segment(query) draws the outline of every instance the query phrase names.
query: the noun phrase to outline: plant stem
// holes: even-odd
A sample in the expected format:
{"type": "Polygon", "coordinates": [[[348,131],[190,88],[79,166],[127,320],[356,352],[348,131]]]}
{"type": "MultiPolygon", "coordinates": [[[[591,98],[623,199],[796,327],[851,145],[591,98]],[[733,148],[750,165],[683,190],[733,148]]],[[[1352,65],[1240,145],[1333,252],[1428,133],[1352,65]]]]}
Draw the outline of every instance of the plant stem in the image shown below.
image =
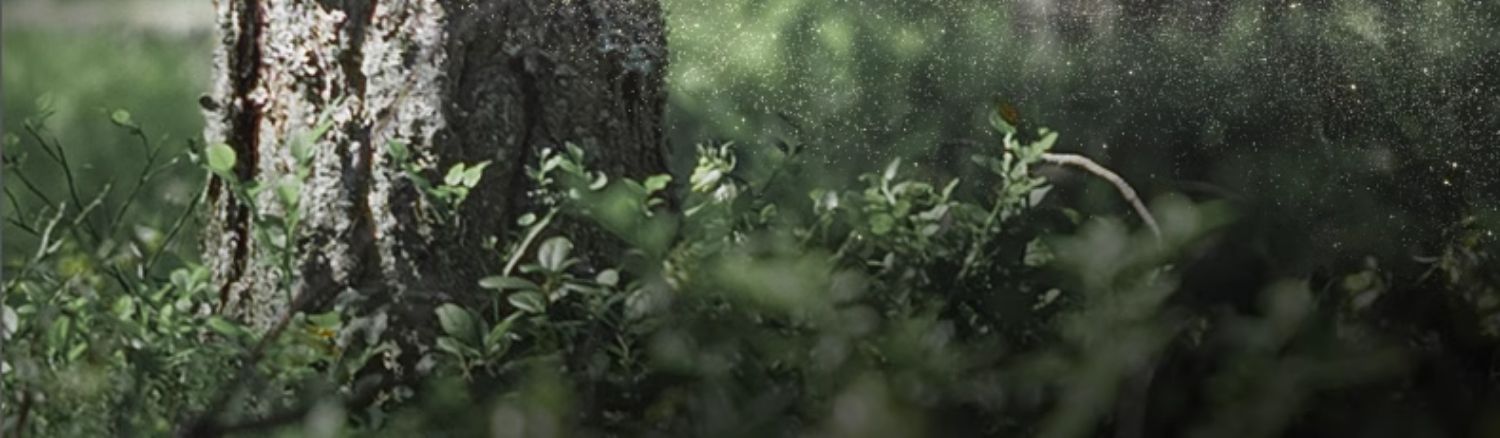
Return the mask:
{"type": "Polygon", "coordinates": [[[535,225],[531,229],[523,240],[513,253],[502,271],[502,276],[509,276],[531,243],[551,221],[558,211],[557,209],[553,209],[535,225]]]}
{"type": "Polygon", "coordinates": [[[1061,165],[1078,167],[1103,179],[1115,186],[1124,199],[1129,203],[1158,240],[1162,240],[1162,233],[1154,217],[1141,201],[1136,192],[1122,177],[1083,155],[1062,153],[1043,153],[1040,158],[1046,162],[1061,165]]]}

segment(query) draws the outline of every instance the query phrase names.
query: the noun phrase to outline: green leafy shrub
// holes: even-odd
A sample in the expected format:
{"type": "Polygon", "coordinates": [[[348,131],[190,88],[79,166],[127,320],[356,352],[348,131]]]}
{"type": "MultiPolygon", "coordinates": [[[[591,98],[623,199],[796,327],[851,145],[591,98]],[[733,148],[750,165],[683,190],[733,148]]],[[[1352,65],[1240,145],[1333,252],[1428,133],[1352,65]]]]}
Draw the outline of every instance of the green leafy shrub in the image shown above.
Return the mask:
{"type": "MultiPolygon", "coordinates": [[[[362,371],[392,347],[381,315],[353,315],[341,306],[328,313],[295,315],[285,328],[260,334],[211,313],[214,297],[202,266],[158,264],[178,233],[147,246],[79,197],[37,213],[14,210],[7,229],[35,235],[37,252],[8,258],[3,309],[5,428],[45,435],[161,435],[172,431],[278,433],[309,436],[430,434],[559,435],[1091,436],[1105,434],[1231,436],[1274,436],[1317,421],[1341,396],[1406,384],[1415,366],[1400,329],[1422,325],[1379,310],[1394,292],[1395,275],[1370,263],[1320,279],[1274,279],[1248,285],[1257,304],[1242,308],[1199,303],[1188,276],[1235,222],[1229,204],[1167,196],[1153,204],[1161,232],[1134,231],[1118,218],[1087,218],[1047,198],[1051,183],[1037,175],[1059,134],[1041,130],[1026,136],[1006,135],[970,158],[974,170],[940,182],[906,174],[899,159],[843,188],[799,186],[795,178],[808,164],[790,147],[764,172],[747,172],[734,144],[701,145],[696,167],[681,187],[667,174],[636,181],[591,171],[583,149],[571,145],[542,153],[526,173],[541,189],[500,252],[505,267],[467,290],[489,306],[441,305],[434,312],[441,334],[431,346],[420,379],[383,384],[362,371]],[[616,259],[582,252],[554,226],[562,215],[595,224],[627,249],[616,259]],[[215,427],[194,429],[208,415],[215,427]]],[[[1494,238],[1478,220],[1464,224],[1424,278],[1456,293],[1455,307],[1484,322],[1492,316],[1494,238]]],[[[232,180],[233,153],[211,145],[193,156],[247,199],[273,199],[295,212],[297,178],[269,182],[232,180]]],[[[439,214],[455,206],[483,175],[484,163],[452,167],[442,183],[421,185],[439,214]]],[[[296,235],[296,217],[266,217],[262,239],[292,257],[283,241],[296,235]]],[[[1375,398],[1350,405],[1358,413],[1380,408],[1375,398]]],[[[140,130],[123,115],[115,120],[124,130],[140,130]]],[[[61,158],[60,149],[46,143],[35,145],[61,158]]]]}

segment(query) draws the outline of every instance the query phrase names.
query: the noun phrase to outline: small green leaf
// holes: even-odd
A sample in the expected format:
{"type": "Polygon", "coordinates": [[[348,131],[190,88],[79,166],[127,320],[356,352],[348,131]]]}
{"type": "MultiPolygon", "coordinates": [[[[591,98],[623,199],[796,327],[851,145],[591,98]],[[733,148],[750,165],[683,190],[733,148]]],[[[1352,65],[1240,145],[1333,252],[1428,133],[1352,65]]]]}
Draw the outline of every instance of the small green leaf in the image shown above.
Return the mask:
{"type": "Polygon", "coordinates": [[[917,220],[928,221],[936,221],[940,220],[947,215],[950,208],[950,204],[942,204],[916,215],[917,220]]]}
{"type": "Polygon", "coordinates": [[[504,290],[537,290],[541,287],[530,281],[522,278],[509,276],[490,276],[484,278],[479,281],[479,285],[484,288],[503,291],[504,290]]]}
{"type": "Polygon", "coordinates": [[[312,147],[313,141],[305,139],[304,137],[298,137],[290,142],[289,148],[294,159],[300,164],[306,164],[312,156],[312,147]]]}
{"type": "Polygon", "coordinates": [[[321,140],[326,133],[333,127],[334,122],[330,117],[329,111],[331,111],[337,107],[337,105],[329,105],[320,117],[321,122],[305,135],[306,143],[311,144],[321,140]]]}
{"type": "Polygon", "coordinates": [[[654,175],[649,177],[645,180],[643,185],[647,193],[652,193],[664,189],[669,184],[672,178],[669,174],[660,174],[658,175],[654,175]]]}
{"type": "Polygon", "coordinates": [[[565,147],[570,155],[574,161],[581,162],[583,161],[585,154],[582,148],[571,142],[565,143],[565,147]]]}
{"type": "Polygon", "coordinates": [[[508,348],[508,343],[502,343],[510,334],[510,330],[514,323],[523,314],[519,313],[513,313],[507,317],[494,327],[485,337],[484,342],[487,352],[492,355],[504,354],[504,350],[508,348]]]}
{"type": "Polygon", "coordinates": [[[960,178],[955,178],[947,185],[946,185],[942,191],[941,198],[945,201],[951,198],[951,196],[955,189],[958,185],[960,181],[960,178]]]}
{"type": "Polygon", "coordinates": [[[478,345],[480,333],[476,317],[467,309],[452,303],[447,303],[440,306],[435,310],[441,327],[445,333],[469,345],[478,345]]]}
{"type": "Polygon", "coordinates": [[[461,358],[468,357],[477,356],[478,352],[473,348],[454,338],[445,336],[437,339],[437,348],[440,350],[461,358]]]}
{"type": "Polygon", "coordinates": [[[133,122],[132,115],[128,111],[121,109],[117,109],[111,113],[110,118],[112,123],[122,127],[135,129],[139,127],[133,122]]]}
{"type": "Polygon", "coordinates": [[[342,322],[341,314],[335,311],[324,312],[324,313],[308,315],[308,321],[313,324],[319,327],[332,328],[339,327],[342,322]]]}
{"type": "Polygon", "coordinates": [[[410,156],[410,152],[407,146],[403,142],[397,141],[391,141],[386,144],[387,151],[395,162],[400,163],[406,162],[410,156]]]}
{"type": "Polygon", "coordinates": [[[136,302],[136,298],[132,296],[126,295],[118,298],[112,306],[112,310],[117,318],[124,320],[131,320],[135,314],[137,309],[136,302]]]}
{"type": "Polygon", "coordinates": [[[453,165],[444,177],[444,184],[450,186],[460,186],[464,177],[465,167],[466,167],[464,163],[458,163],[453,165]]]}
{"type": "Polygon", "coordinates": [[[67,316],[61,316],[54,320],[48,331],[46,342],[53,346],[63,345],[68,339],[71,332],[72,324],[72,319],[67,316]]]}
{"type": "Polygon", "coordinates": [[[484,161],[469,167],[465,170],[462,178],[461,185],[468,188],[472,188],[476,186],[480,179],[484,170],[492,162],[488,161],[484,161]]]}
{"type": "Polygon", "coordinates": [[[192,283],[191,272],[187,269],[177,269],[169,274],[169,279],[173,286],[175,286],[183,291],[187,291],[191,290],[192,283]]]}
{"type": "Polygon", "coordinates": [[[1032,310],[1038,310],[1047,306],[1055,302],[1061,295],[1061,290],[1054,288],[1048,290],[1039,296],[1037,302],[1032,306],[1032,310]]]}
{"type": "Polygon", "coordinates": [[[699,166],[692,175],[690,179],[692,190],[696,192],[707,192],[715,188],[724,175],[723,171],[717,168],[699,166]]]}
{"type": "Polygon", "coordinates": [[[546,306],[546,299],[541,293],[534,291],[522,291],[510,295],[507,300],[513,306],[523,311],[530,313],[541,313],[545,312],[546,306]]]}
{"type": "Polygon", "coordinates": [[[617,286],[619,279],[619,272],[614,269],[608,269],[599,273],[595,278],[595,282],[601,285],[608,286],[617,286]]]}
{"type": "Polygon", "coordinates": [[[289,208],[293,208],[298,205],[302,188],[302,183],[300,179],[293,175],[284,175],[277,187],[277,194],[283,205],[289,208]]]}
{"type": "Polygon", "coordinates": [[[12,334],[16,332],[19,326],[19,316],[17,312],[7,305],[0,304],[0,340],[9,339],[12,334]]]}
{"type": "Polygon", "coordinates": [[[1352,292],[1361,292],[1371,288],[1376,284],[1377,277],[1375,273],[1371,271],[1363,271],[1358,273],[1348,275],[1343,278],[1342,285],[1345,290],[1352,292]]]}
{"type": "Polygon", "coordinates": [[[903,218],[910,212],[911,206],[910,200],[902,199],[895,203],[891,210],[891,215],[896,218],[903,218]]]}
{"type": "Polygon", "coordinates": [[[527,213],[517,219],[517,224],[524,227],[529,226],[535,223],[538,217],[533,213],[527,213]]]}
{"type": "Polygon", "coordinates": [[[1033,150],[1039,153],[1049,151],[1058,138],[1058,133],[1054,132],[1050,132],[1045,134],[1042,138],[1032,145],[1033,150]]]}
{"type": "Polygon", "coordinates": [[[211,170],[222,173],[227,173],[233,170],[236,163],[236,151],[228,145],[220,143],[209,147],[206,151],[208,165],[211,170]]]}
{"type": "Polygon", "coordinates": [[[936,234],[941,230],[941,226],[937,224],[928,224],[923,227],[920,231],[923,236],[932,236],[936,234]]]}
{"type": "Polygon", "coordinates": [[[870,222],[871,232],[877,235],[883,235],[889,233],[893,228],[895,224],[894,218],[888,214],[880,213],[871,217],[870,222]]]}
{"type": "Polygon", "coordinates": [[[566,158],[561,155],[553,155],[543,161],[540,170],[544,174],[560,167],[566,158]]]}
{"type": "Polygon", "coordinates": [[[220,316],[211,316],[207,321],[207,325],[211,330],[220,335],[233,340],[239,340],[248,337],[249,333],[239,325],[220,316]]]}
{"type": "Polygon", "coordinates": [[[1032,207],[1038,206],[1052,190],[1053,186],[1047,185],[1049,186],[1042,186],[1032,190],[1029,194],[1028,205],[1032,207]]]}
{"type": "Polygon", "coordinates": [[[542,244],[538,250],[538,264],[544,269],[550,272],[559,272],[565,267],[564,264],[572,247],[572,243],[565,237],[558,236],[549,239],[542,244]]]}
{"type": "Polygon", "coordinates": [[[66,357],[68,361],[76,361],[81,356],[83,352],[87,350],[89,346],[87,342],[82,342],[75,345],[67,351],[66,357]]]}
{"type": "Polygon", "coordinates": [[[891,181],[896,177],[901,163],[901,161],[899,158],[894,160],[887,166],[882,175],[883,180],[887,181],[891,181]]]}

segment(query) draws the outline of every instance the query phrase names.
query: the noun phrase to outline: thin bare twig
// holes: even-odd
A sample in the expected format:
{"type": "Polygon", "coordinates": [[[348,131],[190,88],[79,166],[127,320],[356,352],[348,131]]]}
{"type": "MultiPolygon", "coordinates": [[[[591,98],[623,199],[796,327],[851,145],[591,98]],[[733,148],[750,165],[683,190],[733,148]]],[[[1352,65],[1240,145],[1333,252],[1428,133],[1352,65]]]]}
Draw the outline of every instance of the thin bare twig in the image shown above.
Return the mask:
{"type": "MultiPolygon", "coordinates": [[[[69,194],[76,208],[84,211],[85,205],[78,191],[77,180],[68,161],[64,148],[55,138],[49,143],[39,127],[30,123],[25,123],[24,128],[41,147],[48,157],[61,167],[69,194]]],[[[90,225],[83,228],[95,241],[99,241],[101,237],[99,232],[90,225]]]]}
{"type": "MultiPolygon", "coordinates": [[[[10,174],[15,176],[30,193],[45,204],[49,206],[57,203],[52,200],[45,192],[41,191],[38,187],[27,175],[20,167],[15,167],[8,170],[10,174]]],[[[19,209],[16,211],[23,211],[19,209]]]]}
{"type": "Polygon", "coordinates": [[[1089,158],[1078,154],[1060,153],[1042,153],[1041,160],[1050,163],[1060,165],[1077,167],[1111,183],[1119,192],[1125,200],[1129,203],[1158,240],[1162,240],[1162,233],[1154,217],[1141,201],[1135,190],[1120,176],[1089,158]]]}
{"type": "Polygon", "coordinates": [[[201,201],[207,197],[207,184],[204,184],[205,190],[202,190],[198,195],[193,197],[188,206],[186,206],[174,223],[160,246],[148,259],[143,270],[144,274],[149,276],[162,255],[170,251],[177,237],[189,219],[197,212],[197,208],[201,201]]]}
{"type": "Polygon", "coordinates": [[[144,187],[158,174],[156,164],[160,154],[161,144],[157,143],[153,148],[149,139],[141,128],[132,128],[132,133],[138,140],[146,155],[147,161],[141,169],[134,185],[113,217],[110,226],[117,230],[123,222],[124,217],[144,187]]]}

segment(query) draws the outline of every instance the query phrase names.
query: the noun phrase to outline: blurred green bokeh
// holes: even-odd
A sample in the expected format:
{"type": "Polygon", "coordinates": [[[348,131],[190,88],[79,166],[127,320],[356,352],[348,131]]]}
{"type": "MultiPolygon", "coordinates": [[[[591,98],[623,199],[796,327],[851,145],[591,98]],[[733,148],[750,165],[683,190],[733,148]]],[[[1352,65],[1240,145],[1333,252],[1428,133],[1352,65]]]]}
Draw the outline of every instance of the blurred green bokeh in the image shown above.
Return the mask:
{"type": "MultiPolygon", "coordinates": [[[[1493,4],[1444,0],[1406,3],[1354,0],[1306,2],[1262,1],[1207,2],[765,1],[668,0],[671,21],[673,133],[678,144],[723,137],[759,144],[786,134],[781,112],[803,125],[802,135],[830,168],[822,177],[844,177],[850,169],[868,169],[894,156],[912,156],[942,174],[947,163],[965,163],[972,149],[953,144],[995,144],[983,121],[993,93],[1017,104],[1027,118],[1062,132],[1061,149],[1082,152],[1115,169],[1148,194],[1183,191],[1198,197],[1228,197],[1244,204],[1276,255],[1298,271],[1337,255],[1407,252],[1462,214],[1494,209],[1500,199],[1500,176],[1489,170],[1500,160],[1500,8],[1493,4]]],[[[1123,208],[1108,186],[1080,181],[1060,193],[1094,214],[1123,208]]]]}
{"type": "MultiPolygon", "coordinates": [[[[44,155],[26,126],[50,112],[38,134],[60,142],[76,175],[81,193],[94,194],[107,185],[113,187],[103,206],[113,211],[122,203],[146,160],[140,141],[109,121],[113,112],[127,110],[153,141],[163,145],[164,160],[179,156],[191,139],[199,138],[204,121],[194,101],[204,90],[209,69],[210,37],[206,28],[185,32],[177,28],[145,27],[125,21],[112,21],[118,12],[104,3],[61,2],[75,7],[61,12],[76,12],[80,7],[97,9],[99,17],[48,17],[59,10],[15,5],[34,2],[6,2],[3,45],[0,55],[0,75],[3,79],[3,128],[7,136],[6,155],[20,154],[26,157],[19,168],[42,191],[58,201],[66,191],[62,169],[44,155]]],[[[146,186],[129,219],[143,228],[161,228],[196,194],[199,172],[181,162],[146,186]]],[[[33,243],[25,233],[6,233],[5,254],[23,254],[33,243]]],[[[18,196],[16,205],[6,201],[4,210],[44,208],[34,196],[18,196]]],[[[5,183],[20,193],[19,175],[7,175],[5,183]]]]}
{"type": "MultiPolygon", "coordinates": [[[[709,140],[739,140],[750,168],[775,140],[807,144],[827,170],[804,178],[835,184],[897,156],[916,158],[917,166],[943,176],[994,139],[984,123],[995,93],[1018,105],[1026,118],[1064,133],[1060,149],[1082,152],[1119,171],[1149,196],[1166,192],[1237,199],[1263,215],[1264,237],[1292,268],[1304,269],[1332,255],[1403,252],[1457,216],[1495,206],[1500,177],[1488,170],[1500,160],[1500,4],[1448,0],[1396,3],[1367,0],[1192,2],[1084,2],[729,0],[664,0],[670,26],[669,132],[680,170],[689,166],[694,144],[709,140]]],[[[182,17],[154,19],[137,9],[193,3],[167,0],[114,2],[18,0],[6,2],[7,12],[27,12],[25,4],[52,5],[53,20],[7,17],[4,42],[5,132],[23,135],[20,122],[46,94],[57,111],[48,126],[86,167],[89,186],[128,178],[140,159],[127,135],[107,122],[107,112],[126,108],[155,136],[166,137],[175,149],[198,134],[202,121],[194,101],[206,82],[212,39],[207,7],[187,8],[182,17]]],[[[1123,209],[1109,187],[1093,181],[1066,183],[1059,195],[1093,214],[1123,209]]],[[[166,178],[159,190],[179,204],[192,181],[166,178]]],[[[37,179],[56,176],[41,160],[35,160],[37,179]]]]}

